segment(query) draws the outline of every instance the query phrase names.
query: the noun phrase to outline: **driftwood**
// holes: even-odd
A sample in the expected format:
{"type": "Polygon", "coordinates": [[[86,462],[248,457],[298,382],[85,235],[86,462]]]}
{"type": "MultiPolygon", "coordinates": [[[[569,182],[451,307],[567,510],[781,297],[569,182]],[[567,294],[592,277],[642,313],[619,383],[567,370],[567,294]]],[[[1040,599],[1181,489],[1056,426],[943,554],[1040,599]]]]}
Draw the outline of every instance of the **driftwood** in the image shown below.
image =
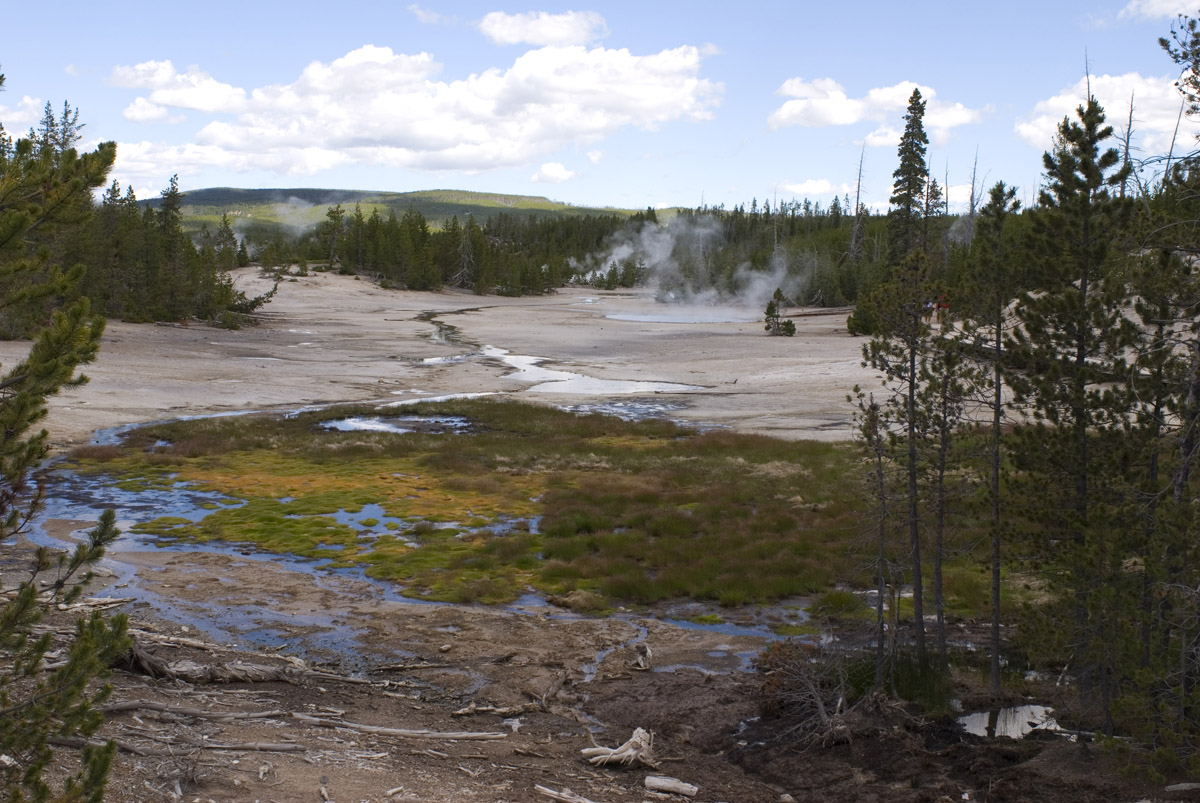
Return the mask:
{"type": "MultiPolygon", "coordinates": [[[[237,743],[223,743],[205,740],[189,739],[184,742],[186,746],[197,750],[206,749],[215,749],[237,751],[288,752],[304,752],[307,748],[302,745],[294,743],[267,743],[259,742],[237,743]]],[[[166,747],[162,748],[140,746],[120,739],[113,739],[119,751],[145,757],[179,756],[181,751],[177,748],[166,747]]],[[[71,747],[103,747],[107,742],[98,739],[86,740],[75,737],[56,737],[50,740],[53,744],[71,747]]]]}
{"type": "Polygon", "coordinates": [[[539,709],[539,705],[535,703],[527,703],[522,705],[499,707],[487,705],[479,706],[473,701],[466,707],[452,712],[451,716],[457,717],[481,714],[494,714],[507,717],[515,716],[539,709]]]}
{"type": "Polygon", "coordinates": [[[288,716],[290,712],[279,710],[256,712],[215,711],[168,705],[153,701],[138,701],[134,700],[114,703],[103,707],[102,711],[106,714],[112,714],[135,710],[144,710],[170,714],[182,717],[190,717],[207,719],[215,721],[223,721],[266,718],[283,718],[288,716]]]}
{"type": "Polygon", "coordinates": [[[642,728],[637,728],[629,740],[615,749],[598,746],[581,749],[582,754],[593,766],[604,766],[610,764],[619,764],[623,766],[630,766],[636,763],[655,769],[660,766],[653,756],[653,735],[642,728]]]}
{"type": "Polygon", "coordinates": [[[647,790],[655,792],[675,794],[693,798],[700,790],[697,786],[683,782],[677,779],[664,776],[647,776],[644,780],[644,785],[647,790]]]}
{"type": "Polygon", "coordinates": [[[542,795],[563,803],[594,803],[596,802],[575,794],[568,789],[558,791],[539,785],[535,785],[535,791],[542,795]]]}
{"type": "Polygon", "coordinates": [[[221,664],[202,664],[189,660],[167,661],[148,651],[135,641],[129,652],[117,664],[123,668],[158,678],[177,679],[196,684],[219,683],[285,682],[296,683],[303,671],[293,665],[279,666],[245,663],[239,660],[221,664]]]}
{"type": "Polygon", "coordinates": [[[325,727],[345,729],[368,734],[421,739],[440,739],[449,741],[468,740],[495,740],[507,738],[507,734],[500,732],[442,732],[423,730],[401,729],[367,725],[333,718],[322,718],[296,713],[290,714],[294,720],[307,724],[325,727]]]}

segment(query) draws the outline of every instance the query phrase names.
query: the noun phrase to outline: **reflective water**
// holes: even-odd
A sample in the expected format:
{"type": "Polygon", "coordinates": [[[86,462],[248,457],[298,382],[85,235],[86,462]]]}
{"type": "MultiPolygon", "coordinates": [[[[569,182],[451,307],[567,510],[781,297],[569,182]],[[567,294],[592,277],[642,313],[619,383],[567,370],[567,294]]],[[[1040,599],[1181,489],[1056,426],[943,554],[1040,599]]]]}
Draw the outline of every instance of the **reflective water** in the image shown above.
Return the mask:
{"type": "Polygon", "coordinates": [[[667,311],[641,314],[629,313],[617,313],[606,315],[605,318],[620,321],[676,324],[741,323],[757,322],[762,318],[761,314],[733,308],[678,308],[667,311]]]}
{"type": "Polygon", "coordinates": [[[486,345],[481,351],[484,356],[496,358],[515,369],[514,373],[506,374],[505,378],[531,383],[532,387],[526,392],[539,392],[593,395],[625,395],[641,393],[670,393],[703,390],[702,386],[666,382],[599,379],[571,372],[561,371],[540,367],[548,358],[512,354],[506,350],[486,345]]]}
{"type": "Polygon", "coordinates": [[[321,427],[328,430],[386,432],[397,434],[403,434],[418,431],[434,434],[439,434],[447,432],[458,433],[466,431],[470,425],[466,419],[454,416],[439,417],[407,416],[394,417],[366,416],[358,416],[322,422],[321,427]]]}
{"type": "Polygon", "coordinates": [[[1035,730],[1060,732],[1061,728],[1052,714],[1052,710],[1045,706],[1033,704],[1023,705],[973,713],[959,717],[958,721],[968,733],[989,738],[1006,737],[1020,740],[1035,730]]]}

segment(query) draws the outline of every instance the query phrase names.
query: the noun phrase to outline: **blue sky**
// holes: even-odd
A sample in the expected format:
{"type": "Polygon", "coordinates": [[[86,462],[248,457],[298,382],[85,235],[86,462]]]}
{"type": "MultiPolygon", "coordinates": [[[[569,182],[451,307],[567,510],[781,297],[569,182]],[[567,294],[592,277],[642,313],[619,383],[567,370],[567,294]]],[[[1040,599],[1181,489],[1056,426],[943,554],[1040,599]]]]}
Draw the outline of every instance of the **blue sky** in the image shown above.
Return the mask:
{"type": "MultiPolygon", "coordinates": [[[[46,100],[59,109],[65,99],[80,109],[86,143],[112,139],[120,143],[113,177],[145,198],[157,194],[177,172],[183,190],[207,187],[319,187],[402,191],[443,188],[540,195],[571,203],[635,208],[809,198],[826,206],[835,194],[852,193],[862,153],[865,202],[886,209],[906,100],[917,85],[930,100],[926,116],[932,170],[961,204],[977,154],[979,182],[1015,184],[1025,200],[1033,197],[1055,125],[1083,99],[1087,63],[1092,87],[1116,128],[1123,129],[1134,94],[1134,142],[1143,157],[1167,152],[1179,109],[1175,67],[1157,44],[1179,12],[1200,10],[1177,0],[1012,0],[1004,3],[837,0],[745,3],[605,2],[512,6],[472,2],[329,2],[67,3],[18,3],[4,11],[0,69],[7,77],[0,119],[10,133],[23,133],[39,119],[46,100]]],[[[1193,149],[1200,122],[1185,120],[1176,149],[1193,149]]]]}

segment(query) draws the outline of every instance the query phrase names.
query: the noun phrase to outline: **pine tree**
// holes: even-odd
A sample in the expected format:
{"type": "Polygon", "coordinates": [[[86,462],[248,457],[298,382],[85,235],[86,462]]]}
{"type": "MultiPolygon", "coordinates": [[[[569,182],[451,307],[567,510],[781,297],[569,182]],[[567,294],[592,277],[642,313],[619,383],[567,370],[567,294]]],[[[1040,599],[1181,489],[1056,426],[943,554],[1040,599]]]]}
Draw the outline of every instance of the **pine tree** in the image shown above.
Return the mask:
{"type": "Polygon", "coordinates": [[[1038,479],[1042,489],[1064,489],[1062,496],[1044,491],[1029,497],[1040,504],[1036,519],[1049,531],[1066,534],[1054,552],[1063,562],[1074,598],[1075,628],[1073,641],[1085,698],[1100,692],[1105,731],[1111,734],[1115,668],[1113,664],[1113,588],[1120,577],[1118,477],[1127,441],[1119,436],[1133,403],[1126,382],[1126,354],[1134,339],[1134,327],[1123,311],[1129,306],[1125,285],[1112,266],[1115,247],[1128,218],[1129,204],[1111,195],[1125,178],[1117,149],[1103,147],[1113,133],[1097,100],[1091,98],[1077,110],[1078,121],[1062,120],[1053,150],[1043,157],[1048,185],[1041,191],[1028,258],[1038,286],[1021,297],[1016,311],[1022,325],[1014,331],[1015,352],[1025,371],[1012,382],[1019,402],[1029,405],[1036,423],[1026,429],[1027,476],[1038,479]]]}
{"type": "Polygon", "coordinates": [[[794,336],[796,330],[794,321],[783,319],[782,314],[783,307],[786,303],[786,299],[780,288],[776,288],[772,297],[768,302],[764,312],[765,324],[765,330],[771,335],[794,336]]]}
{"type": "Polygon", "coordinates": [[[990,676],[991,690],[997,696],[1001,691],[1000,611],[1001,595],[1001,545],[1004,528],[1001,501],[1001,485],[1003,461],[1002,441],[1005,412],[1005,343],[1009,336],[1010,318],[1009,309],[1020,288],[1009,221],[1019,208],[1014,189],[999,181],[990,191],[989,200],[978,215],[970,256],[973,280],[966,285],[961,301],[967,316],[963,332],[986,333],[984,342],[965,349],[979,367],[976,385],[990,416],[986,461],[987,491],[989,506],[991,590],[990,676]]]}
{"type": "Polygon", "coordinates": [[[889,262],[896,266],[920,245],[926,193],[929,182],[929,172],[926,160],[928,139],[923,126],[926,103],[918,89],[914,89],[909,101],[905,117],[905,126],[898,149],[900,162],[893,174],[894,183],[888,216],[889,262]]]}
{"type": "MultiPolygon", "coordinates": [[[[29,238],[40,228],[53,226],[59,213],[104,183],[115,156],[115,144],[106,142],[93,152],[80,155],[71,150],[60,154],[22,138],[0,162],[0,310],[19,316],[21,307],[59,306],[46,325],[36,332],[28,356],[0,374],[0,541],[22,533],[43,505],[44,491],[32,472],[48,454],[47,431],[36,429],[47,413],[46,399],[64,387],[85,381],[76,369],[95,358],[105,320],[92,314],[86,298],[64,304],[82,275],[79,269],[62,270],[48,262],[48,249],[31,247],[29,238]]],[[[53,794],[42,776],[54,756],[51,739],[94,734],[103,720],[96,708],[108,691],[91,683],[127,645],[125,616],[106,618],[98,614],[76,622],[75,635],[56,669],[45,672],[44,658],[50,647],[50,634],[35,636],[30,632],[47,603],[40,582],[47,574],[55,577],[47,589],[52,603],[75,598],[88,578],[87,570],[117,535],[112,512],[107,512],[88,540],[69,555],[39,549],[32,555],[32,570],[13,596],[0,596],[0,755],[0,791],[6,801],[45,801],[53,794]]],[[[69,775],[56,799],[100,801],[116,744],[84,749],[80,768],[69,775]]]]}

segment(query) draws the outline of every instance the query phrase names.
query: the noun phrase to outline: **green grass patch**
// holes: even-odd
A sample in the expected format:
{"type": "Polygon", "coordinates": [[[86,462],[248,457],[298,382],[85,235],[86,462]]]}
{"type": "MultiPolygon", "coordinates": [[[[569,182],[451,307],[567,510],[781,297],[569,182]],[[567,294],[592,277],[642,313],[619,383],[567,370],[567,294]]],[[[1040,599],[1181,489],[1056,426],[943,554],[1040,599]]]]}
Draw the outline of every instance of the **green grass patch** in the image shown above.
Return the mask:
{"type": "Polygon", "coordinates": [[[470,434],[342,432],[323,429],[322,421],[375,412],[370,407],[350,405],[288,417],[252,415],[154,425],[131,432],[120,450],[73,455],[73,466],[84,472],[102,472],[129,489],[169,487],[177,482],[244,500],[244,505],[221,504],[199,523],[163,518],[137,528],[167,540],[226,541],[362,567],[369,575],[401,583],[408,595],[437,600],[494,602],[515,599],[528,585],[554,596],[583,592],[634,604],[689,597],[730,606],[826,591],[834,580],[850,576],[861,561],[854,553],[857,531],[855,484],[844,479],[857,471],[854,452],[843,447],[721,432],[697,434],[665,421],[626,422],[599,415],[578,415],[511,401],[463,400],[405,408],[409,415],[460,416],[470,421],[470,434]],[[392,521],[378,538],[360,537],[359,529],[379,525],[373,517],[347,527],[331,518],[339,509],[353,515],[369,504],[378,504],[392,521]],[[524,522],[539,519],[535,533],[524,522]]]}

